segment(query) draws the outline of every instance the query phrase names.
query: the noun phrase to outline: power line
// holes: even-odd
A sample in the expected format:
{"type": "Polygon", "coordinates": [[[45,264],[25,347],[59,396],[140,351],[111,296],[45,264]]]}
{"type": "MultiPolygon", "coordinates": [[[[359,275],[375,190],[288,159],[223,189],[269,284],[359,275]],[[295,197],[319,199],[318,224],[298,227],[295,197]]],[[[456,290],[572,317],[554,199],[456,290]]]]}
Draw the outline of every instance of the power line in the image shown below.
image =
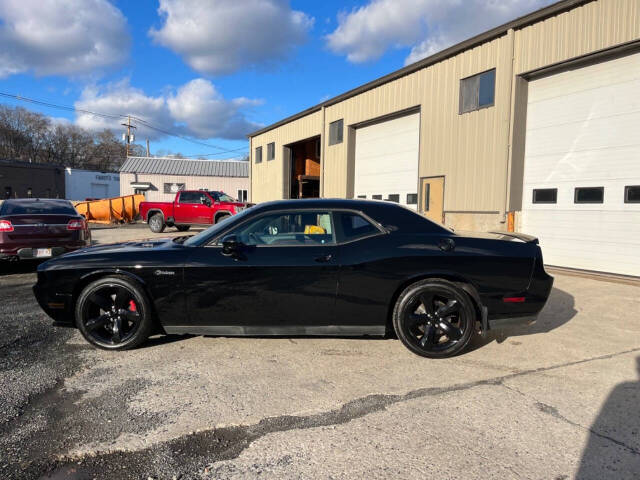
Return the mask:
{"type": "MultiPolygon", "coordinates": [[[[40,100],[30,98],[18,95],[0,92],[0,97],[9,98],[24,102],[61,110],[87,114],[103,118],[114,119],[126,119],[130,115],[118,114],[107,114],[78,108],[70,106],[60,105],[40,100]]],[[[168,131],[154,125],[141,118],[134,116],[129,117],[135,120],[146,127],[173,137],[179,138],[186,141],[203,146],[216,149],[221,151],[215,153],[202,155],[200,156],[209,156],[235,152],[242,149],[227,149],[219,146],[196,140],[186,136],[168,131]]],[[[246,150],[246,147],[241,148],[246,150]]]]}

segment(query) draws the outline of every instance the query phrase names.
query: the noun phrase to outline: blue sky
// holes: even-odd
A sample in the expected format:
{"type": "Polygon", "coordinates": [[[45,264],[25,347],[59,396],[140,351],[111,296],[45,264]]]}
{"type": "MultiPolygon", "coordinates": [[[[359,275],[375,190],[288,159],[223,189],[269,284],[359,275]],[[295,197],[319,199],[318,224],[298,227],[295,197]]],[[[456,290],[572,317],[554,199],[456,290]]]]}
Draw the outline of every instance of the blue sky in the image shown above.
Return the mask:
{"type": "MultiPolygon", "coordinates": [[[[385,74],[492,27],[552,3],[548,0],[345,0],[341,1],[231,0],[0,0],[0,91],[99,113],[133,115],[156,127],[182,136],[177,138],[139,124],[137,142],[150,138],[152,153],[179,152],[188,155],[208,154],[210,158],[229,158],[247,153],[245,134],[385,74]]],[[[111,128],[119,133],[121,121],[1,99],[3,103],[23,106],[41,112],[60,122],[71,122],[90,129],[111,128]]]]}

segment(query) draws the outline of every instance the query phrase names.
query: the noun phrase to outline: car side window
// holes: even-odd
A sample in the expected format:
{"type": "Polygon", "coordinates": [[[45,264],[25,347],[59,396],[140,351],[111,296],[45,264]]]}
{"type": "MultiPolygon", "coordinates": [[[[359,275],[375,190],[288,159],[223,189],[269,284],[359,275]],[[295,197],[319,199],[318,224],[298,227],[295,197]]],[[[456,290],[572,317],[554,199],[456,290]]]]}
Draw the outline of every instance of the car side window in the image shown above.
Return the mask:
{"type": "Polygon", "coordinates": [[[246,245],[293,246],[322,245],[335,244],[335,238],[331,213],[324,211],[298,211],[271,214],[265,215],[242,225],[227,234],[236,235],[238,241],[246,245]]]}
{"type": "Polygon", "coordinates": [[[339,238],[341,242],[346,242],[351,241],[381,233],[379,229],[368,220],[359,214],[350,212],[339,212],[337,215],[337,221],[339,225],[339,238]]]}

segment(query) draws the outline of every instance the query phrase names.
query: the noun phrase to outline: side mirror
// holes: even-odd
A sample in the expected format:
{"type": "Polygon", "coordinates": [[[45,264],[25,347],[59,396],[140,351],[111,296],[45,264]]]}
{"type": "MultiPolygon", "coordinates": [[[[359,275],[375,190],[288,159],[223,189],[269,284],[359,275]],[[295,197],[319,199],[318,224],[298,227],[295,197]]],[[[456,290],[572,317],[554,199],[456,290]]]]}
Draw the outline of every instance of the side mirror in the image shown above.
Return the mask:
{"type": "Polygon", "coordinates": [[[242,243],[237,239],[236,235],[226,235],[222,240],[222,254],[226,256],[232,256],[238,253],[239,250],[242,245],[242,243]]]}

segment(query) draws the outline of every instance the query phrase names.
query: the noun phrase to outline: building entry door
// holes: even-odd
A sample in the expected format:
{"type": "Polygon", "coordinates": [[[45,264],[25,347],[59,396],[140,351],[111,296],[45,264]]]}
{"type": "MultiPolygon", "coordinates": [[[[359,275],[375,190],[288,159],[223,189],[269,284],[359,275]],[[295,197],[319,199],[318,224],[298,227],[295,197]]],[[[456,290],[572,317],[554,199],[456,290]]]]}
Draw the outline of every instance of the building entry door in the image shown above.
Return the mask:
{"type": "Polygon", "coordinates": [[[444,214],[443,210],[444,202],[444,176],[437,177],[421,178],[421,212],[428,218],[433,221],[440,223],[444,223],[444,214]]]}

